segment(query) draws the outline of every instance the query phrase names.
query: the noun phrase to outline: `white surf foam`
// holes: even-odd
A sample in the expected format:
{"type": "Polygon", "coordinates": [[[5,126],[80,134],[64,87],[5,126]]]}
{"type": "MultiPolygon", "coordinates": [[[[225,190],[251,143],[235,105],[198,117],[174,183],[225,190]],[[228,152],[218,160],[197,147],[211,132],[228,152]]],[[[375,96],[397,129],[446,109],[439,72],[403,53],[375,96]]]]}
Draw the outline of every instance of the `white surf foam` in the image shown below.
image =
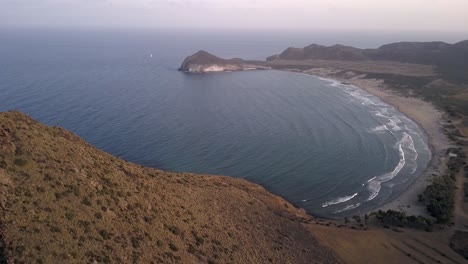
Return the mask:
{"type": "Polygon", "coordinates": [[[403,129],[398,125],[401,124],[401,120],[398,117],[386,115],[385,112],[388,112],[388,109],[385,108],[380,111],[375,111],[374,114],[379,117],[384,118],[389,122],[384,125],[388,127],[393,131],[400,131],[403,129]]]}
{"type": "Polygon", "coordinates": [[[404,132],[404,136],[403,137],[398,144],[398,148],[400,156],[400,160],[396,167],[395,167],[393,171],[384,174],[373,178],[368,181],[368,190],[372,193],[366,201],[370,201],[374,199],[379,193],[381,189],[381,184],[385,182],[389,181],[396,177],[401,170],[404,166],[406,162],[405,156],[405,152],[403,150],[403,145],[406,145],[413,140],[408,133],[404,132]]]}
{"type": "Polygon", "coordinates": [[[412,160],[414,163],[413,168],[411,174],[412,174],[416,171],[418,167],[417,165],[417,161],[419,153],[417,151],[415,147],[413,138],[410,135],[409,139],[410,138],[409,144],[407,146],[414,154],[414,156],[412,160]]]}
{"type": "Polygon", "coordinates": [[[371,97],[367,96],[359,91],[360,90],[347,90],[347,93],[356,99],[364,105],[377,105],[377,102],[376,102],[374,97],[371,97]]]}
{"type": "MultiPolygon", "coordinates": [[[[415,173],[418,168],[418,158],[422,153],[424,157],[431,154],[428,146],[424,141],[424,137],[419,127],[410,119],[398,112],[398,110],[382,101],[378,98],[368,93],[353,85],[343,84],[333,79],[319,78],[319,79],[329,82],[331,87],[338,87],[346,93],[351,101],[365,105],[374,117],[380,124],[370,129],[372,133],[382,133],[389,132],[397,141],[394,148],[398,149],[399,157],[399,161],[395,168],[391,171],[381,175],[373,177],[361,186],[366,186],[370,193],[367,199],[355,204],[348,205],[334,213],[338,213],[359,207],[364,203],[374,199],[380,194],[383,182],[387,188],[396,184],[389,182],[400,174],[402,170],[409,173],[408,176],[415,173]],[[424,145],[424,149],[419,148],[424,145]]],[[[323,204],[322,207],[325,207],[346,202],[357,196],[352,195],[351,196],[341,197],[332,200],[323,204]]]]}
{"type": "Polygon", "coordinates": [[[352,199],[358,195],[358,193],[355,193],[355,194],[348,196],[341,197],[337,198],[334,199],[324,203],[323,205],[322,203],[322,207],[327,207],[331,205],[334,205],[346,202],[352,199]]]}
{"type": "Polygon", "coordinates": [[[381,125],[371,129],[372,132],[378,133],[382,132],[389,131],[389,129],[386,125],[382,124],[384,125],[381,125]]]}
{"type": "Polygon", "coordinates": [[[335,211],[334,214],[340,213],[346,211],[357,208],[358,207],[362,204],[360,203],[356,203],[358,204],[349,205],[342,209],[335,211]]]}

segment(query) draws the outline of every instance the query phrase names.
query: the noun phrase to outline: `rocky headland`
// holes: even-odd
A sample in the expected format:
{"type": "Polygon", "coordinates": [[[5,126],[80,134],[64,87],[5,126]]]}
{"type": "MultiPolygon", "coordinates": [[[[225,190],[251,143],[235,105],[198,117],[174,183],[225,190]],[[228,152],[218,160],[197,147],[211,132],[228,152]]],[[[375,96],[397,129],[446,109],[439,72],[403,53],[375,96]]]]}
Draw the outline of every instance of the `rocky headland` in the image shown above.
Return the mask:
{"type": "Polygon", "coordinates": [[[253,70],[259,70],[272,69],[267,66],[265,62],[257,61],[248,61],[241,59],[237,58],[229,59],[223,59],[202,50],[186,58],[183,62],[179,70],[185,72],[195,72],[199,73],[208,72],[238,71],[253,70]]]}

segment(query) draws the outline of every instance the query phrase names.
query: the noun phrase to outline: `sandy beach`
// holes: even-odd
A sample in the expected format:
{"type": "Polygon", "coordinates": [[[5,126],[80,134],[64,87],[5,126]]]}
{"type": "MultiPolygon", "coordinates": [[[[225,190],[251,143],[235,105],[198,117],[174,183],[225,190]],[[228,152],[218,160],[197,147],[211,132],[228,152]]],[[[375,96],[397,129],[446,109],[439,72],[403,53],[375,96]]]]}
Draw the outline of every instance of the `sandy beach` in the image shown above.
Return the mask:
{"type": "Polygon", "coordinates": [[[422,193],[430,182],[433,175],[441,175],[445,172],[443,170],[446,161],[445,154],[446,150],[452,145],[442,130],[442,126],[446,120],[444,114],[430,103],[417,98],[413,98],[401,96],[384,85],[383,80],[373,79],[363,79],[364,75],[359,75],[349,72],[343,75],[337,75],[338,71],[331,69],[317,68],[302,72],[307,74],[336,79],[347,84],[351,84],[364,90],[378,97],[383,101],[393,106],[415,122],[425,131],[432,154],[432,159],[426,170],[397,198],[377,209],[384,210],[398,210],[403,211],[410,215],[428,215],[425,206],[418,202],[418,194],[422,193]]]}

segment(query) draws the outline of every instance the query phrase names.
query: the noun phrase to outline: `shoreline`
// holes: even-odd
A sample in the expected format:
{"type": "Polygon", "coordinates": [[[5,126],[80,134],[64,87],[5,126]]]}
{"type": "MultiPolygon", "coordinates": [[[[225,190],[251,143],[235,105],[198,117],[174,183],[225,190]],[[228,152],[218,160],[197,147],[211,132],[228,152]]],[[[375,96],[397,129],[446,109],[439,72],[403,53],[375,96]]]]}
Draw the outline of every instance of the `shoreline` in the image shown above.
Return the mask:
{"type": "Polygon", "coordinates": [[[394,107],[400,112],[409,118],[419,126],[425,134],[432,156],[425,170],[404,190],[395,198],[380,206],[370,211],[386,210],[395,210],[404,212],[408,215],[416,215],[429,216],[425,206],[418,202],[418,194],[422,193],[431,182],[434,175],[442,175],[445,171],[446,163],[445,152],[451,145],[449,140],[442,130],[442,126],[444,122],[445,116],[443,112],[439,110],[431,103],[418,98],[401,96],[384,85],[383,80],[377,79],[365,79],[363,75],[359,75],[352,73],[342,76],[338,76],[336,71],[329,69],[316,68],[309,70],[288,69],[284,71],[290,71],[302,73],[319,77],[334,79],[343,83],[353,85],[377,97],[386,103],[394,107]]]}
{"type": "MultiPolygon", "coordinates": [[[[387,104],[394,107],[400,112],[419,126],[427,139],[427,144],[431,152],[431,159],[428,163],[424,171],[419,175],[396,197],[389,200],[384,204],[360,214],[371,213],[381,210],[383,211],[392,210],[404,212],[408,215],[416,215],[430,217],[425,205],[418,201],[418,195],[424,192],[427,186],[431,184],[433,177],[443,175],[446,171],[447,158],[446,153],[447,149],[454,146],[443,131],[443,125],[447,123],[447,115],[432,104],[419,98],[400,95],[385,84],[383,79],[367,79],[365,74],[359,74],[351,71],[343,72],[343,70],[330,68],[314,68],[305,70],[294,68],[285,68],[283,69],[271,69],[273,70],[298,73],[335,80],[346,85],[352,85],[378,98],[387,104]]],[[[311,212],[307,212],[308,215],[329,221],[335,221],[339,219],[325,217],[316,215],[311,212]]],[[[295,207],[302,208],[301,206],[296,204],[295,207]]]]}

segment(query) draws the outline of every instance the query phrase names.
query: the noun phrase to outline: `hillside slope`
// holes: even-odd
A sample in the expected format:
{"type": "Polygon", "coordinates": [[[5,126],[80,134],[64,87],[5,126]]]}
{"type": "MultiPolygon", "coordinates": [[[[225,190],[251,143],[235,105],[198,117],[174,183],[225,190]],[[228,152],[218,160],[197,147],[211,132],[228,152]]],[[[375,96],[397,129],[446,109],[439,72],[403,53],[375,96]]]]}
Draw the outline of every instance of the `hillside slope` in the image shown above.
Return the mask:
{"type": "Polygon", "coordinates": [[[385,61],[416,64],[431,65],[435,67],[438,73],[442,74],[454,80],[464,82],[468,81],[468,65],[467,61],[468,51],[468,41],[465,40],[454,44],[450,44],[438,41],[428,42],[400,42],[387,44],[375,49],[362,49],[341,45],[325,46],[313,44],[303,48],[288,48],[279,54],[268,57],[267,61],[271,62],[277,60],[295,61],[314,60],[356,61],[385,61]]]}
{"type": "Polygon", "coordinates": [[[132,164],[100,151],[73,134],[61,128],[45,126],[18,112],[0,113],[0,152],[1,262],[24,263],[249,263],[341,263],[328,248],[321,245],[312,233],[301,223],[306,215],[284,200],[270,194],[261,187],[243,180],[224,177],[165,172],[132,164]]]}

